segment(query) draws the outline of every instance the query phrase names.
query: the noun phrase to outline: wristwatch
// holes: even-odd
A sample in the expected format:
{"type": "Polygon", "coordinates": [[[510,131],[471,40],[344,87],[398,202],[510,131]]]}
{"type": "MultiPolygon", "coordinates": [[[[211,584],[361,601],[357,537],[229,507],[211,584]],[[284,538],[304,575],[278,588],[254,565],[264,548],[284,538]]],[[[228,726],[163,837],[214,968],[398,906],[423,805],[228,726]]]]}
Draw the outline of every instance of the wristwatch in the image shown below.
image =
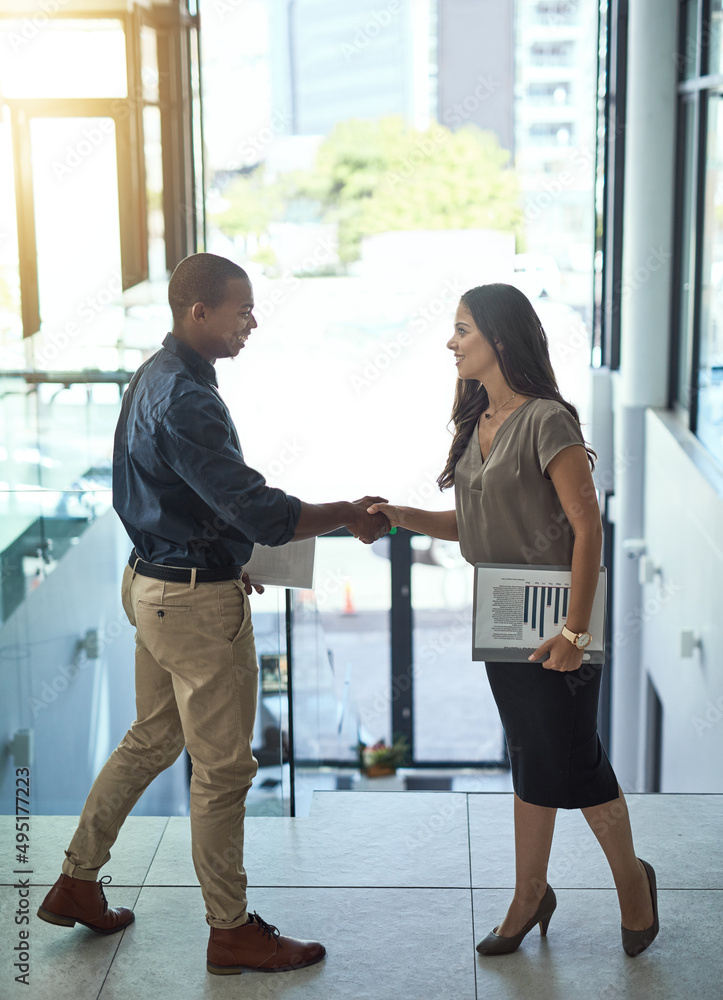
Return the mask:
{"type": "Polygon", "coordinates": [[[592,640],[592,635],[588,632],[584,631],[579,633],[575,633],[563,625],[561,634],[578,648],[583,649],[587,647],[592,640]]]}

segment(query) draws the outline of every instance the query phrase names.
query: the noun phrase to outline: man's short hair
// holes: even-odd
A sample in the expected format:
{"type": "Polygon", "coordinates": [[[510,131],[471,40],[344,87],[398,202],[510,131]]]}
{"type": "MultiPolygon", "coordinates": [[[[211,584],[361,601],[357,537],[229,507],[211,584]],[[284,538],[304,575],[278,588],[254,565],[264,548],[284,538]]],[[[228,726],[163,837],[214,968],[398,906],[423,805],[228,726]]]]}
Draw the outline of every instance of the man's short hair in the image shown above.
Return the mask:
{"type": "Polygon", "coordinates": [[[242,279],[249,280],[246,272],[238,265],[224,257],[209,253],[196,253],[185,258],[174,269],[168,286],[168,298],[172,313],[174,324],[181,322],[189,308],[199,301],[210,308],[216,308],[224,302],[227,293],[226,284],[229,279],[242,279]]]}

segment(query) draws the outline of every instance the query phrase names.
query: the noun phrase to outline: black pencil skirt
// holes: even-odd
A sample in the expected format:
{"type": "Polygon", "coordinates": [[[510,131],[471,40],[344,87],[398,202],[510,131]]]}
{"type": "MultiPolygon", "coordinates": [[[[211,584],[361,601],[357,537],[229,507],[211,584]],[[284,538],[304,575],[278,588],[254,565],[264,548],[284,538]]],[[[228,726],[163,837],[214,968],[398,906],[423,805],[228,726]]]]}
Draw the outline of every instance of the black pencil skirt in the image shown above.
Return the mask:
{"type": "Polygon", "coordinates": [[[487,676],[500,714],[509,753],[514,790],[520,799],[534,805],[570,809],[594,806],[618,798],[618,782],[597,733],[597,717],[602,665],[583,664],[579,670],[565,673],[546,669],[539,663],[486,662],[487,676]]]}

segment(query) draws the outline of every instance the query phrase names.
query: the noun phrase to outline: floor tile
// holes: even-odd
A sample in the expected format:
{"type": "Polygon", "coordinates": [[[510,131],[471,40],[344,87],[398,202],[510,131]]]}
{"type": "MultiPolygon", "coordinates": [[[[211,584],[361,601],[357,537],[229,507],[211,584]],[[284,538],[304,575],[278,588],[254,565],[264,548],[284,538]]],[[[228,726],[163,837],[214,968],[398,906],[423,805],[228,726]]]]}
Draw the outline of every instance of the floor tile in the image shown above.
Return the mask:
{"type": "MultiPolygon", "coordinates": [[[[251,817],[246,819],[244,858],[250,884],[270,886],[469,887],[469,857],[465,795],[457,793],[379,793],[333,792],[316,794],[311,815],[305,819],[251,817]]],[[[147,885],[197,885],[190,852],[190,827],[188,819],[174,816],[169,823],[146,879],[147,885]]]]}
{"type": "Polygon", "coordinates": [[[467,797],[464,793],[444,792],[322,792],[315,794],[308,822],[312,824],[319,847],[313,854],[323,863],[324,854],[342,868],[347,868],[352,882],[335,883],[330,875],[329,884],[402,885],[469,887],[469,858],[467,808],[467,797]]]}
{"type": "Polygon", "coordinates": [[[678,889],[723,889],[723,795],[703,794],[632,794],[627,796],[637,854],[654,864],[659,884],[665,888],[678,889]]]}
{"type": "MultiPolygon", "coordinates": [[[[493,1000],[533,996],[537,1000],[669,1000],[720,1000],[723,963],[719,945],[720,927],[723,916],[723,891],[665,891],[659,894],[660,935],[645,953],[632,960],[622,952],[618,903],[613,890],[558,890],[558,907],[551,920],[547,937],[542,939],[536,926],[525,939],[517,952],[504,956],[478,956],[477,961],[478,996],[493,1000]]],[[[483,937],[502,919],[510,898],[509,890],[474,890],[475,941],[483,937]]]]}
{"type": "Polygon", "coordinates": [[[505,887],[514,885],[513,795],[506,793],[491,794],[468,794],[471,871],[472,885],[478,887],[505,887]]]}
{"type": "MultiPolygon", "coordinates": [[[[723,846],[720,839],[723,826],[723,795],[650,795],[632,794],[626,796],[637,854],[654,864],[659,885],[664,888],[723,888],[723,846]]],[[[514,878],[513,796],[469,795],[472,884],[476,887],[512,886],[514,878]]],[[[612,876],[604,856],[591,830],[579,810],[559,810],[557,817],[548,873],[549,882],[555,888],[613,888],[612,876]]]]}
{"type": "MultiPolygon", "coordinates": [[[[0,925],[2,929],[3,959],[0,963],[0,997],[23,997],[29,1000],[96,1000],[114,956],[126,931],[106,936],[97,934],[79,924],[72,928],[64,928],[47,923],[35,915],[47,892],[46,886],[30,887],[29,924],[15,925],[19,901],[19,891],[11,886],[2,886],[0,890],[0,925]],[[18,932],[22,929],[29,930],[29,985],[25,986],[15,982],[15,976],[21,973],[13,967],[17,959],[14,949],[20,942],[18,932]]],[[[110,905],[135,905],[140,888],[110,888],[106,892],[110,905]]]]}
{"type": "Polygon", "coordinates": [[[416,791],[412,793],[405,791],[402,783],[398,790],[382,790],[372,789],[348,791],[331,791],[319,790],[315,792],[309,818],[327,818],[345,810],[349,816],[367,817],[374,822],[415,822],[427,814],[432,815],[444,807],[449,807],[460,816],[466,812],[465,794],[446,791],[416,791]]]}
{"type": "Polygon", "coordinates": [[[200,891],[190,888],[143,888],[134,927],[129,928],[100,995],[100,1000],[178,1000],[179,996],[198,998],[268,998],[287,997],[316,1000],[475,1000],[473,945],[471,935],[471,903],[469,890],[383,889],[257,889],[250,894],[250,905],[284,933],[323,941],[328,951],[326,960],[307,969],[273,975],[254,973],[224,977],[206,973],[205,952],[208,937],[200,891]]]}
{"type": "MultiPolygon", "coordinates": [[[[161,886],[199,886],[192,861],[191,852],[190,819],[186,817],[169,817],[167,824],[152,862],[144,881],[144,885],[161,886]]],[[[248,830],[254,821],[247,817],[245,824],[246,836],[248,840],[248,830]]]]}
{"type": "MultiPolygon", "coordinates": [[[[168,821],[167,817],[131,817],[127,819],[111,852],[111,859],[102,874],[111,874],[114,884],[137,886],[142,884],[162,835],[168,821]]],[[[77,826],[78,816],[31,816],[29,866],[32,870],[32,885],[52,885],[60,874],[65,851],[77,826]]],[[[22,866],[14,863],[14,855],[5,849],[0,858],[0,884],[11,884],[16,877],[12,869],[22,866]]],[[[0,816],[0,843],[7,845],[14,843],[15,829],[15,816],[0,816]]]]}
{"type": "MultiPolygon", "coordinates": [[[[515,955],[487,958],[474,955],[474,944],[499,922],[510,900],[514,868],[512,825],[513,797],[508,794],[317,792],[309,819],[250,818],[246,825],[246,859],[250,877],[250,906],[289,934],[323,939],[330,957],[317,967],[277,976],[212,977],[205,972],[206,925],[202,897],[191,865],[189,819],[131,817],[122,832],[107,871],[115,878],[107,893],[110,905],[135,906],[139,920],[120,935],[102,937],[83,927],[59,928],[36,919],[35,912],[57,872],[57,843],[65,844],[75,826],[75,817],[35,817],[32,833],[33,884],[30,888],[28,925],[14,924],[20,896],[12,884],[0,887],[0,918],[7,957],[0,972],[0,996],[14,996],[13,948],[21,925],[30,931],[30,984],[21,994],[33,1000],[136,1000],[186,997],[284,997],[348,1000],[474,1000],[475,994],[488,1000],[688,1000],[720,1000],[723,964],[719,940],[723,917],[722,873],[720,836],[723,795],[628,795],[638,853],[654,862],[658,876],[661,935],[648,951],[632,961],[622,952],[617,902],[607,865],[580,811],[559,811],[549,874],[559,901],[545,940],[535,928],[515,955]],[[467,809],[475,884],[473,918],[468,884],[467,809]],[[133,872],[144,874],[156,851],[143,891],[127,883],[133,872]]],[[[11,842],[14,817],[0,817],[2,842],[11,842]]],[[[15,880],[12,855],[4,857],[6,879],[15,880]]]]}
{"type": "Polygon", "coordinates": [[[511,793],[513,789],[511,774],[509,770],[503,769],[496,769],[480,772],[465,772],[454,775],[453,790],[461,792],[478,792],[495,793],[504,792],[511,793]]]}

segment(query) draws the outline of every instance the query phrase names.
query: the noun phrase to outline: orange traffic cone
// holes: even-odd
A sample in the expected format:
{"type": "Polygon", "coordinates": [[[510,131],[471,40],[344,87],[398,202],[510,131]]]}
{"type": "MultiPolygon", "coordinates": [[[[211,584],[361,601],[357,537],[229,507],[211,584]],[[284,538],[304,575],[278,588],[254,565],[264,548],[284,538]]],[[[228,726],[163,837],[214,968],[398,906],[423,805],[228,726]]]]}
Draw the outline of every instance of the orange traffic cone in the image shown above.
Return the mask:
{"type": "Polygon", "coordinates": [[[344,598],[344,603],[342,613],[345,615],[355,615],[357,612],[353,596],[351,582],[348,578],[345,583],[344,598]]]}

